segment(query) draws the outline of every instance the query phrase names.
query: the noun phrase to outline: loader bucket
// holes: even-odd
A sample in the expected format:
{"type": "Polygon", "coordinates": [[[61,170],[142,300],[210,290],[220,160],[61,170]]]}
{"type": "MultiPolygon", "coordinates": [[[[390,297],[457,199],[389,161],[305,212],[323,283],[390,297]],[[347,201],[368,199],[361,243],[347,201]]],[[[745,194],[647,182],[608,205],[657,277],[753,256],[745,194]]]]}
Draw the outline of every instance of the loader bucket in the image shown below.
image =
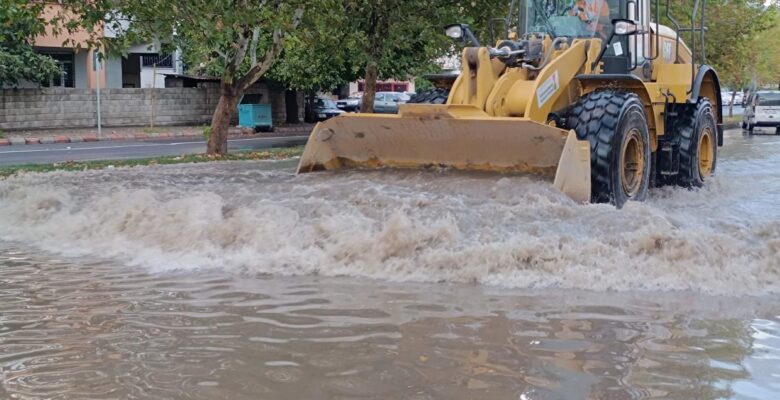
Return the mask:
{"type": "Polygon", "coordinates": [[[298,173],[353,168],[371,169],[384,167],[401,168],[448,167],[460,170],[507,172],[527,172],[550,176],[555,174],[555,186],[577,201],[586,202],[590,200],[590,152],[588,142],[578,140],[573,132],[542,124],[523,118],[493,117],[470,105],[416,105],[401,105],[397,115],[362,114],[346,114],[316,125],[309,138],[298,166],[298,173]]]}

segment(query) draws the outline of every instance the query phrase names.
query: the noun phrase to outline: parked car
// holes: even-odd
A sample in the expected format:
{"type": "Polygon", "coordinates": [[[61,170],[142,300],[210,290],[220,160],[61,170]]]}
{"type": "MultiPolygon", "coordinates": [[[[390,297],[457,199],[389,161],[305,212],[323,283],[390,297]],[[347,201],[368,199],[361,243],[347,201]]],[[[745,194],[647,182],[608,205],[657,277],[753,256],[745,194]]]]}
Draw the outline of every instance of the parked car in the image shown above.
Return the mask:
{"type": "Polygon", "coordinates": [[[727,106],[731,105],[732,97],[732,92],[730,91],[722,91],[721,93],[722,105],[727,106]]]}
{"type": "Polygon", "coordinates": [[[734,105],[743,105],[744,101],[744,93],[741,91],[737,91],[734,96],[734,105]]]}
{"type": "Polygon", "coordinates": [[[745,100],[745,96],[743,91],[739,90],[734,93],[730,90],[722,90],[721,95],[722,101],[724,106],[728,106],[732,105],[732,93],[733,95],[733,106],[744,106],[745,100]]]}
{"type": "Polygon", "coordinates": [[[340,109],[344,111],[351,112],[358,112],[360,108],[362,95],[352,95],[350,97],[336,101],[336,106],[340,109]]]}
{"type": "Polygon", "coordinates": [[[776,132],[780,134],[780,91],[772,90],[774,91],[767,90],[763,91],[758,91],[750,94],[746,103],[746,107],[743,116],[743,120],[742,127],[752,134],[755,127],[764,127],[775,128],[776,132]]]}
{"type": "Polygon", "coordinates": [[[338,108],[336,104],[332,99],[324,98],[316,98],[313,102],[313,108],[312,110],[314,115],[318,121],[322,121],[339,115],[345,112],[338,108]]]}
{"type": "MultiPolygon", "coordinates": [[[[396,92],[377,92],[374,101],[374,113],[397,113],[399,104],[407,103],[410,99],[410,96],[404,93],[396,92]]],[[[362,105],[362,98],[361,103],[362,105]]]]}

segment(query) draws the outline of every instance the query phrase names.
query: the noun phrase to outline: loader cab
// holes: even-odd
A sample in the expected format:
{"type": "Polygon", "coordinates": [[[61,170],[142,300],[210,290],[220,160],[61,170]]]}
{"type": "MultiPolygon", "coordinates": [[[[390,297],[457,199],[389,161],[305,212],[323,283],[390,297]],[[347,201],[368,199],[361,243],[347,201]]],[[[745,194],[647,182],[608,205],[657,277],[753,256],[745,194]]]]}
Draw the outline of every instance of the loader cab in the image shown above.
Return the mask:
{"type": "Polygon", "coordinates": [[[645,77],[640,68],[647,63],[649,46],[649,17],[650,13],[649,0],[526,0],[520,11],[518,22],[518,30],[528,35],[547,34],[554,38],[564,36],[576,39],[587,39],[594,38],[601,39],[604,49],[603,60],[603,73],[612,74],[627,74],[634,72],[641,78],[645,77]],[[637,27],[637,35],[615,35],[612,20],[620,19],[633,21],[637,27]]]}

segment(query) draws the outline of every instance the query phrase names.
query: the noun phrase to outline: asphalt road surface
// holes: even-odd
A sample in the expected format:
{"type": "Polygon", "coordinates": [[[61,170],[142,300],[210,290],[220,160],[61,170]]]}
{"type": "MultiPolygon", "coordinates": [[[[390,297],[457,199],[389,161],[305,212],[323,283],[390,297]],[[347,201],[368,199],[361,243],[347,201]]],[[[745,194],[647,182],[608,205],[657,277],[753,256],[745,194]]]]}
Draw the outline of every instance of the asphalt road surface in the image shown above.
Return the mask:
{"type": "MultiPolygon", "coordinates": [[[[203,153],[205,149],[205,142],[201,140],[168,139],[162,140],[135,142],[95,142],[60,144],[12,146],[0,147],[0,166],[27,164],[57,163],[71,161],[116,160],[203,153]]],[[[276,147],[285,147],[305,144],[307,136],[290,136],[286,137],[234,139],[228,141],[230,151],[255,150],[276,147]]]]}

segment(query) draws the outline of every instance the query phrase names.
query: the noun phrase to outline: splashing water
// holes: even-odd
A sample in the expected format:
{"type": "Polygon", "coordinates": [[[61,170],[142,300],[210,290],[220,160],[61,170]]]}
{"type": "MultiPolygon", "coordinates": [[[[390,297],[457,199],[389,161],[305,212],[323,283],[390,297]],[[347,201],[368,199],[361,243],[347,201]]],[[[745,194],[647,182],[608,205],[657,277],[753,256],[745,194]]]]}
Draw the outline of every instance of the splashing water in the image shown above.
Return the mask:
{"type": "Polygon", "coordinates": [[[648,203],[630,203],[621,211],[607,205],[578,205],[553,189],[551,184],[531,177],[425,171],[370,171],[293,175],[292,164],[245,162],[240,163],[187,165],[69,173],[27,174],[0,181],[0,238],[61,254],[109,258],[155,270],[184,269],[217,269],[251,274],[356,276],[395,281],[470,282],[510,287],[552,287],[597,290],[693,290],[705,293],[734,295],[780,293],[780,142],[773,137],[747,138],[731,134],[721,154],[716,179],[699,191],[669,188],[654,190],[648,203]]]}

